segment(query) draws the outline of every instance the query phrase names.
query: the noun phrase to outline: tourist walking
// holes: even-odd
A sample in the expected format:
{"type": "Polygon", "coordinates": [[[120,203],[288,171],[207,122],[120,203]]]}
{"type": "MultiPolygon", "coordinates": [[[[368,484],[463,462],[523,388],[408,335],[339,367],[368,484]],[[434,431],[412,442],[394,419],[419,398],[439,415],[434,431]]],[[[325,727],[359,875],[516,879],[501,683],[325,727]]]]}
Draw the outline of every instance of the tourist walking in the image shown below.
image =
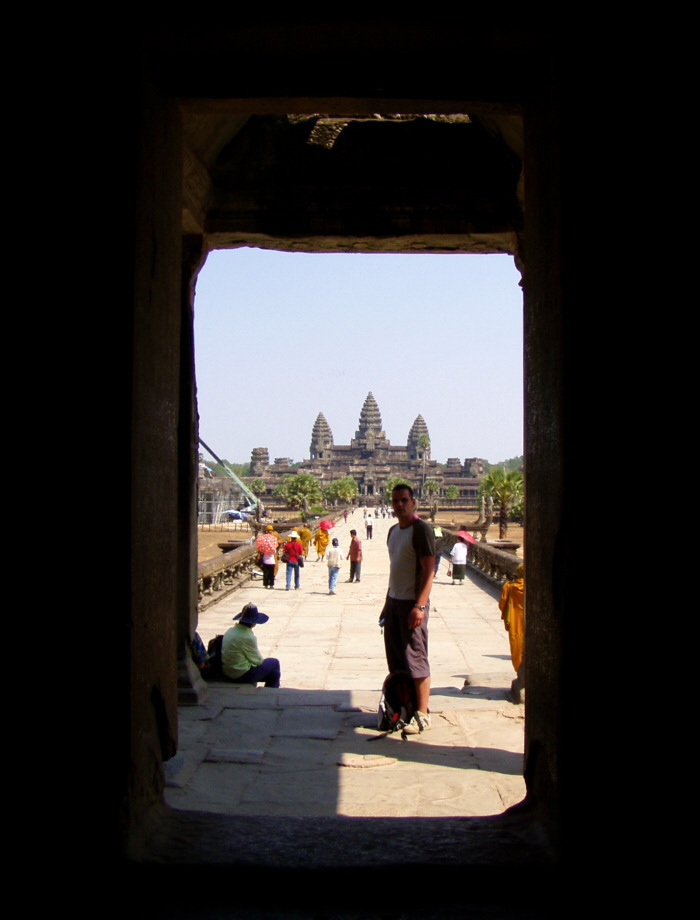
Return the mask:
{"type": "Polygon", "coordinates": [[[280,550],[284,542],[280,534],[275,529],[273,525],[267,524],[265,532],[272,535],[277,540],[277,547],[275,551],[274,569],[273,576],[277,575],[279,567],[279,558],[280,550]]]}
{"type": "Polygon", "coordinates": [[[327,563],[329,575],[329,595],[334,595],[341,563],[344,559],[344,555],[339,547],[339,540],[333,537],[331,547],[327,553],[327,563]]]}
{"type": "Polygon", "coordinates": [[[373,529],[373,520],[371,515],[372,514],[368,512],[365,519],[366,533],[366,537],[368,540],[372,539],[373,529]]]}
{"type": "Polygon", "coordinates": [[[462,586],[466,574],[467,554],[468,553],[467,544],[464,538],[457,533],[457,541],[452,548],[450,554],[452,577],[452,585],[458,583],[462,586]]]}
{"type": "Polygon", "coordinates": [[[276,557],[274,552],[261,552],[261,565],[263,576],[263,587],[267,589],[274,589],[276,562],[276,557]]]}
{"type": "Polygon", "coordinates": [[[323,560],[329,543],[329,533],[324,529],[319,527],[314,534],[314,544],[316,549],[317,555],[316,561],[323,560]]]}
{"type": "Polygon", "coordinates": [[[312,534],[305,522],[299,529],[299,539],[303,548],[303,554],[305,558],[308,557],[308,551],[312,538],[312,534]]]}
{"type": "Polygon", "coordinates": [[[259,553],[259,563],[263,576],[263,587],[267,589],[273,589],[278,564],[277,553],[281,540],[277,534],[272,529],[271,525],[268,525],[265,533],[259,534],[255,541],[255,545],[259,553]]]}
{"type": "Polygon", "coordinates": [[[357,532],[354,528],[350,530],[351,540],[348,555],[350,562],[350,576],[347,582],[351,583],[354,581],[358,583],[360,582],[362,560],[362,542],[357,536],[357,532]]]}
{"type": "Polygon", "coordinates": [[[291,588],[292,575],[294,575],[294,586],[296,591],[300,586],[300,558],[303,558],[303,547],[298,538],[299,536],[295,529],[289,535],[289,541],[284,544],[282,561],[286,562],[286,589],[288,592],[291,588]]]}

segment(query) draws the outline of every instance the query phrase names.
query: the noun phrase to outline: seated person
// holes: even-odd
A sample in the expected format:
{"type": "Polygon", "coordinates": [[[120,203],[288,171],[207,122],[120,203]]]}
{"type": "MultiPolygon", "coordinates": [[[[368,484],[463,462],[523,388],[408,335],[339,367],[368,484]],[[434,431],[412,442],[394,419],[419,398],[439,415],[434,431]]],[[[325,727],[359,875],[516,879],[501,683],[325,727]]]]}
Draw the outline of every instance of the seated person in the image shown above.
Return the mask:
{"type": "Polygon", "coordinates": [[[223,637],[221,659],[224,676],[231,682],[253,684],[264,682],[265,687],[279,688],[281,673],[279,660],[275,658],[263,659],[259,652],[257,640],[253,633],[254,626],[268,621],[269,617],[263,613],[252,603],[248,603],[233,619],[239,621],[236,625],[227,630],[223,637]]]}

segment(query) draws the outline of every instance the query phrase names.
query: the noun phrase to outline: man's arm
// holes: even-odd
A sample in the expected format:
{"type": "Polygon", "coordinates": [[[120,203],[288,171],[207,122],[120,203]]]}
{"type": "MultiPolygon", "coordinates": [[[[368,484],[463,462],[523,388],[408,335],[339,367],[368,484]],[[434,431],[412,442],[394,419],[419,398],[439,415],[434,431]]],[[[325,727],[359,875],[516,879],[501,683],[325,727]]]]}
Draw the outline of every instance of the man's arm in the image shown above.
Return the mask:
{"type": "Polygon", "coordinates": [[[419,626],[425,617],[425,611],[418,609],[422,606],[427,605],[429,599],[434,573],[435,555],[421,557],[419,561],[421,568],[419,582],[418,595],[416,599],[416,603],[409,615],[408,624],[409,628],[413,629],[419,626]]]}

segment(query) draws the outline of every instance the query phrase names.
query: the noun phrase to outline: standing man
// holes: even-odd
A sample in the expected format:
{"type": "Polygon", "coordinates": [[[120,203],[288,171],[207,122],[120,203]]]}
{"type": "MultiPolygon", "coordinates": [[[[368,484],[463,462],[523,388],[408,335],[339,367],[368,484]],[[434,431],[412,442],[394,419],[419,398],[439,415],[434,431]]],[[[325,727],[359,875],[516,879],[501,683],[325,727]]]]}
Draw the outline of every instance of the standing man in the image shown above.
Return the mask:
{"type": "Polygon", "coordinates": [[[368,512],[365,519],[366,531],[366,537],[368,540],[372,539],[373,531],[373,519],[370,512],[368,512]]]}
{"type": "Polygon", "coordinates": [[[348,582],[352,583],[354,581],[360,583],[362,556],[362,542],[357,536],[357,531],[352,528],[350,532],[351,538],[351,542],[348,555],[350,562],[350,575],[348,582]]]}
{"type": "Polygon", "coordinates": [[[392,506],[398,522],[390,528],[387,538],[390,561],[389,589],[380,620],[383,625],[385,648],[389,671],[406,670],[415,682],[418,710],[406,729],[406,733],[416,733],[430,729],[429,699],[430,691],[430,670],[428,658],[428,632],[429,600],[434,571],[436,550],[433,529],[415,514],[416,503],[411,486],[399,483],[392,491],[392,506]]]}
{"type": "Polygon", "coordinates": [[[334,595],[340,566],[344,559],[344,555],[339,547],[339,542],[338,538],[332,538],[332,545],[327,554],[327,563],[329,574],[329,595],[334,595]]]}

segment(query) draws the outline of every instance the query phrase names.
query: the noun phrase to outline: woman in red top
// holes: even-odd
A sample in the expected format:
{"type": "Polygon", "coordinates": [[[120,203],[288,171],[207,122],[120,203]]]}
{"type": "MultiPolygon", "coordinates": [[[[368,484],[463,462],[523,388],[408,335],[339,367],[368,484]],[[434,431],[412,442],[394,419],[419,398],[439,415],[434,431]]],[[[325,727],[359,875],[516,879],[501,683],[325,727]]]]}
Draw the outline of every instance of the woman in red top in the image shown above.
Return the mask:
{"type": "Polygon", "coordinates": [[[299,560],[303,555],[303,547],[299,539],[299,535],[294,529],[289,535],[289,540],[284,544],[283,551],[287,558],[286,581],[286,589],[288,592],[291,588],[292,573],[294,572],[295,590],[300,588],[300,571],[299,560]]]}

